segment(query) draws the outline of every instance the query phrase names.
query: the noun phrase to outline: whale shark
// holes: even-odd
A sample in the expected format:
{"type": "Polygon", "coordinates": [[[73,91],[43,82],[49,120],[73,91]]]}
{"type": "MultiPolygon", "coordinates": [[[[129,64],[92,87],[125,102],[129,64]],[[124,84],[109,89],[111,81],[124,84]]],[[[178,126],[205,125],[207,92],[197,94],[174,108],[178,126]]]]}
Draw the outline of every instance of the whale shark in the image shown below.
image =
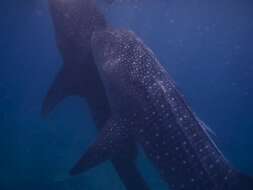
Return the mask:
{"type": "Polygon", "coordinates": [[[141,39],[136,36],[133,32],[122,29],[109,29],[94,32],[92,38],[92,50],[97,67],[105,88],[106,94],[110,105],[111,115],[94,143],[88,149],[74,167],[71,172],[77,174],[87,170],[115,156],[124,148],[128,141],[133,139],[141,146],[149,160],[151,161],[160,173],[162,178],[172,190],[218,190],[253,189],[253,182],[252,178],[242,174],[233,168],[214,142],[203,124],[193,112],[169,75],[167,71],[159,62],[152,50],[147,47],[141,39]]]}
{"type": "MultiPolygon", "coordinates": [[[[55,31],[56,42],[63,61],[63,65],[53,82],[42,104],[42,114],[45,118],[65,97],[72,96],[79,96],[85,99],[92,114],[96,127],[100,130],[104,125],[110,114],[110,107],[105,92],[105,90],[95,65],[91,49],[91,36],[94,31],[103,29],[108,26],[104,17],[97,7],[95,0],[73,0],[69,1],[61,0],[48,0],[49,7],[55,31]]],[[[128,146],[112,159],[112,164],[122,181],[127,190],[148,190],[149,188],[138,170],[135,164],[137,156],[137,149],[134,141],[129,141],[128,146]]]]}

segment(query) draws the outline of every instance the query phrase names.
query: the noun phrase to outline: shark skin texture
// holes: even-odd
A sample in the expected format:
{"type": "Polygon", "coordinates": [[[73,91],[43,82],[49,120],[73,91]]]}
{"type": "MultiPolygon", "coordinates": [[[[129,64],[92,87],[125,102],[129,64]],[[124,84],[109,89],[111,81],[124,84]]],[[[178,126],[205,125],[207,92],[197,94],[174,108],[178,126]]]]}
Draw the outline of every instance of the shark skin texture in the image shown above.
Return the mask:
{"type": "Polygon", "coordinates": [[[177,89],[169,74],[159,62],[152,51],[132,32],[122,29],[107,29],[103,31],[94,32],[92,39],[92,46],[94,58],[104,85],[110,105],[111,113],[110,119],[106,122],[105,126],[93,145],[91,145],[72,170],[72,173],[79,173],[85,171],[118,154],[124,148],[128,141],[134,139],[143,149],[146,155],[158,170],[164,180],[172,190],[232,190],[239,189],[248,190],[253,189],[252,178],[244,175],[233,169],[211,138],[208,134],[207,130],[191,110],[181,94],[177,89]]]}
{"type": "MultiPolygon", "coordinates": [[[[79,96],[85,99],[91,112],[97,128],[101,130],[110,115],[110,109],[103,84],[101,80],[93,58],[91,47],[91,38],[94,31],[105,29],[107,25],[105,18],[98,9],[94,0],[73,0],[69,1],[65,0],[48,0],[49,10],[52,18],[52,22],[55,30],[55,35],[57,46],[62,57],[63,65],[54,80],[42,104],[42,116],[45,117],[65,98],[69,96],[79,96]]],[[[137,151],[136,144],[130,140],[127,147],[117,155],[111,158],[112,164],[127,190],[149,190],[148,186],[139,171],[136,165],[137,151]]]]}

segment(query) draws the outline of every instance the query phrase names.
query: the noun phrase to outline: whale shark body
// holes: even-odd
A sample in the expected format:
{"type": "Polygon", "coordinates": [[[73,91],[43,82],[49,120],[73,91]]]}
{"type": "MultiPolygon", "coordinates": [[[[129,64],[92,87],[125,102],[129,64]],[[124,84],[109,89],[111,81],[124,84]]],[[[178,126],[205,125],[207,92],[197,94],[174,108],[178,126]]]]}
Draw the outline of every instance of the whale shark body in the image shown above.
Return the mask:
{"type": "MultiPolygon", "coordinates": [[[[63,65],[50,88],[47,95],[44,100],[42,108],[42,115],[47,116],[52,109],[60,103],[66,96],[79,96],[85,98],[96,124],[97,129],[101,129],[108,118],[110,114],[110,109],[103,84],[101,80],[96,66],[93,57],[90,43],[92,34],[94,31],[103,29],[107,27],[107,24],[104,17],[97,8],[94,0],[73,0],[69,1],[57,0],[48,0],[48,2],[55,30],[55,34],[57,45],[63,60],[63,65]]],[[[136,145],[133,141],[129,141],[128,146],[112,159],[112,163],[125,186],[129,190],[148,190],[147,185],[135,166],[135,162],[137,155],[136,145]]]]}
{"type": "Polygon", "coordinates": [[[133,139],[140,144],[147,156],[160,172],[163,178],[172,190],[212,190],[253,189],[253,184],[250,178],[242,175],[233,169],[207,133],[207,131],[200,120],[196,117],[188,106],[167,72],[158,61],[153,53],[134,33],[124,30],[106,29],[106,30],[95,32],[92,38],[92,46],[94,58],[104,85],[109,102],[111,111],[110,119],[106,123],[94,144],[89,147],[87,151],[72,170],[72,173],[78,173],[87,170],[108,159],[110,159],[119,153],[124,148],[128,141],[133,139]]]}

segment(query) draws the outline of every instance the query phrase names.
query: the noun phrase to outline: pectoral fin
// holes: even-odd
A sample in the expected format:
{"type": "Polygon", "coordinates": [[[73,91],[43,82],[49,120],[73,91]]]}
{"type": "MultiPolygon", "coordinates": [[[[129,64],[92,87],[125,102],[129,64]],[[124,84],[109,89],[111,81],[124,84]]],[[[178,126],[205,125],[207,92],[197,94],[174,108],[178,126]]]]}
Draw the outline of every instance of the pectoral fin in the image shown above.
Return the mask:
{"type": "Polygon", "coordinates": [[[43,102],[41,112],[42,116],[46,117],[65,97],[75,94],[79,89],[76,88],[79,87],[75,84],[77,74],[76,76],[75,71],[69,69],[65,67],[63,67],[57,75],[46,96],[43,102]]]}
{"type": "Polygon", "coordinates": [[[123,123],[118,120],[114,120],[112,119],[108,121],[106,125],[100,133],[97,139],[94,144],[89,147],[87,151],[77,163],[70,172],[70,175],[75,175],[80,174],[80,173],[92,168],[97,165],[105,161],[110,160],[118,155],[122,152],[124,152],[124,148],[128,148],[128,144],[130,141],[132,142],[130,133],[128,127],[126,127],[123,123]]]}

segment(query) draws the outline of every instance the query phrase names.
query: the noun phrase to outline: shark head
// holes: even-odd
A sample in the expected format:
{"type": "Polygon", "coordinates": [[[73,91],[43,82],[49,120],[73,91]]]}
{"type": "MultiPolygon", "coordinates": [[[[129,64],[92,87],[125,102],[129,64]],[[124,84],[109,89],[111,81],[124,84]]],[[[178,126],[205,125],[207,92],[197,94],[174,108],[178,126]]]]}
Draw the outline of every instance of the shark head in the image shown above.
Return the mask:
{"type": "Polygon", "coordinates": [[[89,49],[90,41],[91,36],[93,31],[101,29],[106,27],[106,22],[103,14],[99,11],[97,6],[95,0],[48,0],[49,7],[53,22],[54,27],[56,31],[56,34],[58,45],[61,49],[69,49],[69,47],[74,48],[76,50],[85,48],[89,49]]]}
{"type": "MultiPolygon", "coordinates": [[[[91,42],[94,59],[99,71],[106,81],[115,81],[117,78],[117,82],[121,82],[129,76],[125,76],[132,68],[132,64],[134,60],[135,51],[134,47],[135,47],[134,33],[127,31],[123,30],[119,30],[107,29],[108,30],[98,31],[93,33],[91,42]]],[[[125,80],[125,81],[127,84],[127,80],[125,80]]]]}
{"type": "Polygon", "coordinates": [[[51,13],[53,13],[53,17],[61,19],[61,23],[66,23],[74,25],[77,24],[78,20],[81,19],[84,21],[83,19],[85,19],[88,21],[91,16],[92,18],[92,11],[96,9],[96,4],[95,0],[48,0],[48,2],[51,13]],[[67,23],[71,20],[72,23],[67,23]]]}

